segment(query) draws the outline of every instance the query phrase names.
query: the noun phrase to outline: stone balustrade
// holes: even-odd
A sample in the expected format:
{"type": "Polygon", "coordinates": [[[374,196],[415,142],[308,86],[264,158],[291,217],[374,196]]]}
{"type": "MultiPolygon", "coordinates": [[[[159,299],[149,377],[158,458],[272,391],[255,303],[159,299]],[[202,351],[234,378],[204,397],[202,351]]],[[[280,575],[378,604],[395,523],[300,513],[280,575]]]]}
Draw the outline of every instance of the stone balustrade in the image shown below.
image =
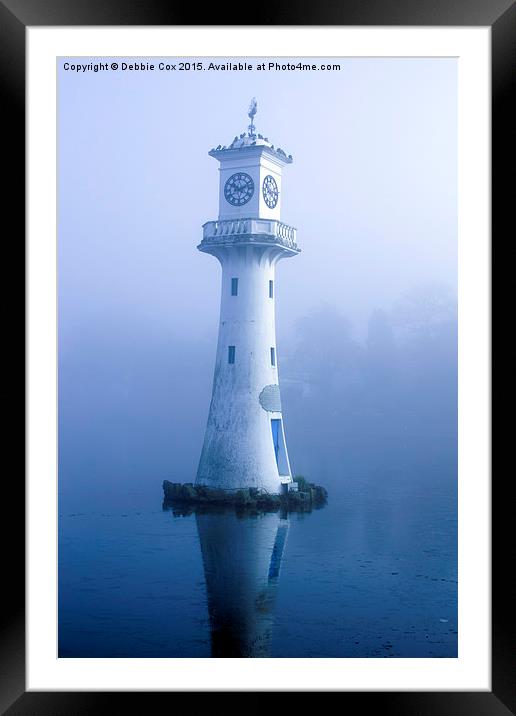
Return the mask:
{"type": "Polygon", "coordinates": [[[295,228],[276,220],[252,218],[245,218],[241,219],[235,219],[212,221],[203,224],[203,240],[201,245],[244,243],[270,243],[279,244],[293,251],[300,251],[296,242],[297,232],[295,228]]]}

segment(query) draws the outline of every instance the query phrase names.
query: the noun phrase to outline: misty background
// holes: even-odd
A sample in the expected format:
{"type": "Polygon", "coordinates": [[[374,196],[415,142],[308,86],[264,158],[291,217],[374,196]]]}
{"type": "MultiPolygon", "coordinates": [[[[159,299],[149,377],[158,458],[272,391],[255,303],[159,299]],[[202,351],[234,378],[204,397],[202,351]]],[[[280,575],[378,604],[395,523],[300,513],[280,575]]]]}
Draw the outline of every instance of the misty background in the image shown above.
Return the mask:
{"type": "MultiPolygon", "coordinates": [[[[293,471],[335,490],[347,481],[370,476],[370,490],[404,490],[405,485],[456,479],[457,361],[457,290],[456,59],[338,59],[342,69],[335,72],[107,72],[77,74],[63,69],[64,59],[58,59],[59,491],[66,504],[154,492],[160,501],[162,480],[194,481],[209,407],[218,328],[220,268],[216,259],[197,251],[204,222],[218,217],[218,165],[207,152],[246,130],[250,97],[258,98],[257,130],[294,157],[294,163],[284,169],[282,219],[297,228],[301,255],[279,262],[276,277],[277,350],[286,436],[293,471]]],[[[142,58],[157,64],[161,58],[142,58]]]]}

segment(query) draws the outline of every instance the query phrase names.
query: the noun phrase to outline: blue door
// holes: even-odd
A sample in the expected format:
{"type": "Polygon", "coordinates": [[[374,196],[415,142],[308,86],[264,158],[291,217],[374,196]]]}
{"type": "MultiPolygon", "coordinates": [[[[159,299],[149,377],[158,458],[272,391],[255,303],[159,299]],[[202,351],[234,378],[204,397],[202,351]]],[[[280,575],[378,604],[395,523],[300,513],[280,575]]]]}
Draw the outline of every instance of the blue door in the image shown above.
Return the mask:
{"type": "Polygon", "coordinates": [[[280,427],[281,419],[272,419],[271,422],[273,441],[276,459],[277,465],[278,463],[279,441],[280,431],[280,427]]]}

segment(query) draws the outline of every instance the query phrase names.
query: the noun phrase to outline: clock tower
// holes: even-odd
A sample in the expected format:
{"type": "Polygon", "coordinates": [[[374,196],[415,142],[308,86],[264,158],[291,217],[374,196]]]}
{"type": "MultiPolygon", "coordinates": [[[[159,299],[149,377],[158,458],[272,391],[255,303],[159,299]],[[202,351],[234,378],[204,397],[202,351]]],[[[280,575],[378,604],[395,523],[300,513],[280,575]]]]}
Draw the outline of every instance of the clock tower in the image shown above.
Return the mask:
{"type": "Polygon", "coordinates": [[[280,395],[275,327],[275,268],[280,259],[296,255],[300,251],[296,242],[296,229],[281,221],[282,171],[293,159],[256,130],[254,121],[258,105],[253,98],[248,115],[251,120],[247,131],[234,138],[230,145],[214,148],[208,153],[219,161],[219,217],[203,225],[203,238],[197,249],[217,257],[222,267],[222,281],[219,331],[211,403],[196,480],[196,484],[228,490],[254,488],[276,494],[292,489],[293,483],[286,443],[280,395]]]}

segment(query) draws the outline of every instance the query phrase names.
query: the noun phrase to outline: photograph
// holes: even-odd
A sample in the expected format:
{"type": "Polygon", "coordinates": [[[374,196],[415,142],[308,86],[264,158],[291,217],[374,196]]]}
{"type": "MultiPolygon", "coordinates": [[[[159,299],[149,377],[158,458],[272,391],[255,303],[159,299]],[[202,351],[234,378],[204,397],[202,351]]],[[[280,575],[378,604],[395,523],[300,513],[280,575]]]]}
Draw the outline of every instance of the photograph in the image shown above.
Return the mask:
{"type": "Polygon", "coordinates": [[[510,175],[516,4],[513,0],[485,0],[282,3],[260,8],[186,7],[168,2],[0,0],[0,67],[8,174],[3,200],[14,220],[7,244],[23,267],[21,308],[24,352],[25,469],[6,478],[5,502],[13,513],[4,542],[5,605],[0,633],[0,714],[61,716],[161,710],[183,693],[335,693],[344,709],[402,716],[509,716],[516,711],[513,592],[508,584],[513,546],[510,482],[495,472],[492,392],[494,248],[499,254],[513,223],[510,175]]]}
{"type": "Polygon", "coordinates": [[[504,179],[509,169],[516,6],[513,0],[455,0],[445,5],[382,0],[360,3],[270,6],[260,15],[150,3],[0,0],[1,72],[9,171],[3,202],[19,220],[8,242],[24,266],[25,479],[8,478],[5,502],[20,513],[9,523],[4,574],[9,576],[1,635],[0,712],[7,716],[108,714],[127,709],[158,711],[184,693],[335,693],[345,708],[405,716],[509,716],[515,708],[512,592],[507,584],[512,543],[509,481],[498,478],[493,464],[492,365],[493,247],[510,234],[511,184],[504,179]]]}
{"type": "Polygon", "coordinates": [[[57,56],[57,304],[58,526],[57,658],[458,659],[458,606],[458,57],[244,56],[61,56],[57,56]]]}

